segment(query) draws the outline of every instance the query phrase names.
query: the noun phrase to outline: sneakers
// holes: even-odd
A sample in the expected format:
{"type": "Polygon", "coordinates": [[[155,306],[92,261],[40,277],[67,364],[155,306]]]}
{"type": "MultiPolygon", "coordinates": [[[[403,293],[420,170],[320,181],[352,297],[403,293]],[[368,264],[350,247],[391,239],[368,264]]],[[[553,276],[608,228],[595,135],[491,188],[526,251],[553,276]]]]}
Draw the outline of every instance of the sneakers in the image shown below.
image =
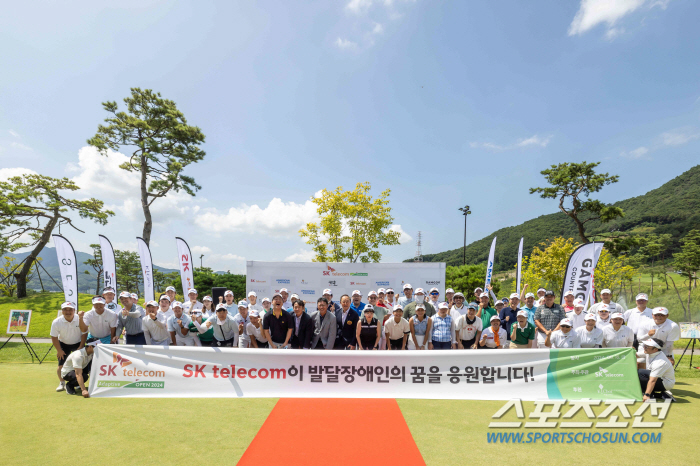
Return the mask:
{"type": "Polygon", "coordinates": [[[65,389],[67,394],[71,395],[75,395],[76,393],[75,389],[74,388],[70,386],[66,386],[65,389]]]}
{"type": "Polygon", "coordinates": [[[65,390],[65,381],[61,381],[57,388],[56,387],[56,392],[60,392],[65,390]]]}
{"type": "Polygon", "coordinates": [[[676,400],[673,396],[671,392],[672,391],[666,390],[662,392],[662,398],[666,400],[671,400],[672,402],[676,402],[676,400]]]}

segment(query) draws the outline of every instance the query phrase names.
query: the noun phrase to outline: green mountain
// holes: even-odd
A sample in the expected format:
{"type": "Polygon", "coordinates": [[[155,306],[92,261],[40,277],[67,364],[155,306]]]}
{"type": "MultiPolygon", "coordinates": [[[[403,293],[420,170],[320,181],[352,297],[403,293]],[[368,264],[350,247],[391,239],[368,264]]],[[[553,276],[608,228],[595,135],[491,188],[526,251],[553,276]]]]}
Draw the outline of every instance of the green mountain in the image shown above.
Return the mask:
{"type": "MultiPolygon", "coordinates": [[[[586,226],[589,238],[616,230],[621,232],[665,234],[670,233],[674,239],[673,250],[677,250],[680,238],[694,228],[700,228],[700,164],[661,186],[643,195],[617,202],[613,204],[624,209],[625,217],[607,223],[591,222],[586,226]]],[[[524,236],[524,254],[526,255],[539,243],[558,236],[571,237],[578,241],[578,232],[573,221],[562,212],[544,215],[515,226],[503,228],[485,237],[466,246],[466,261],[468,265],[487,261],[491,242],[494,236],[498,236],[495,254],[495,271],[511,270],[517,262],[517,250],[520,238],[524,236]]],[[[462,265],[463,247],[447,251],[423,256],[424,262],[445,262],[449,266],[462,265]]],[[[406,262],[414,261],[410,258],[406,262]]]]}

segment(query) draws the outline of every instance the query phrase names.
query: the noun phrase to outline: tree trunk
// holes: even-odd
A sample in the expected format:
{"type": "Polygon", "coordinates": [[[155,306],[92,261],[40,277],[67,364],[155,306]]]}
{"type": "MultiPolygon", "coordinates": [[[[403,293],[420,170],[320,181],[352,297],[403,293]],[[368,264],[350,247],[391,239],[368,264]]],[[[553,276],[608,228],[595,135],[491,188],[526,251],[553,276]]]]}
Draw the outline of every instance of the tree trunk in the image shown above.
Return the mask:
{"type": "Polygon", "coordinates": [[[96,288],[95,295],[97,295],[99,294],[100,286],[101,279],[102,279],[103,272],[101,269],[97,275],[96,284],[96,288]]]}
{"type": "Polygon", "coordinates": [[[48,222],[39,241],[26,259],[19,273],[14,275],[17,281],[17,298],[25,298],[27,295],[26,284],[26,279],[36,259],[41,251],[50,240],[52,232],[58,221],[60,214],[58,208],[54,208],[54,216],[48,222]]]}
{"type": "Polygon", "coordinates": [[[582,243],[586,244],[590,242],[585,233],[584,225],[583,224],[575,215],[568,213],[562,208],[563,211],[569,216],[573,219],[576,224],[582,243]]]}
{"type": "Polygon", "coordinates": [[[150,246],[150,238],[152,227],[152,219],[149,205],[148,204],[148,196],[147,177],[148,169],[146,157],[142,153],[140,167],[141,175],[141,201],[145,219],[143,227],[142,237],[146,244],[150,246]]]}

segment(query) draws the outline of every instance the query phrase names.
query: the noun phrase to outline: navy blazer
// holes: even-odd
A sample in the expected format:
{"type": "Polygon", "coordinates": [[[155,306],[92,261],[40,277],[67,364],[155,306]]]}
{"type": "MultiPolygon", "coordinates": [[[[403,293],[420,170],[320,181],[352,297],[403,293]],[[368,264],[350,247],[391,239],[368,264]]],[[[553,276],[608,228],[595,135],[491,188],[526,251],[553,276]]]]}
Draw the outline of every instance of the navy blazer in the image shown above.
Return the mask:
{"type": "Polygon", "coordinates": [[[349,309],[344,325],[342,318],[343,313],[341,308],[336,314],[337,327],[336,338],[336,348],[342,349],[350,345],[356,346],[356,335],[357,323],[359,319],[359,315],[354,310],[349,309]]]}
{"type": "Polygon", "coordinates": [[[314,321],[308,313],[304,312],[301,315],[299,326],[298,337],[296,334],[296,316],[294,312],[291,313],[293,326],[292,327],[292,335],[290,339],[290,342],[293,348],[309,349],[311,346],[311,341],[314,335],[314,321]]]}

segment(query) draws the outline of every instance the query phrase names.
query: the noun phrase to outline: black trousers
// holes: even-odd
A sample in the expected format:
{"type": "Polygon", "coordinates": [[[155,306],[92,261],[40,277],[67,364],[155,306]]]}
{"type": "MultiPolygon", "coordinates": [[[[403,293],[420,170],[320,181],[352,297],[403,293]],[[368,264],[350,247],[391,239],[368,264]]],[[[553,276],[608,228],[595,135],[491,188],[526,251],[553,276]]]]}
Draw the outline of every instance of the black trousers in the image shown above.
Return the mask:
{"type": "Polygon", "coordinates": [[[389,339],[389,342],[391,350],[402,350],[403,342],[403,338],[399,339],[395,339],[397,340],[389,339]]]}
{"type": "Polygon", "coordinates": [[[461,340],[464,349],[469,349],[475,344],[476,340],[476,335],[473,339],[467,340],[461,340]]]}
{"type": "Polygon", "coordinates": [[[234,338],[229,339],[221,341],[219,340],[214,340],[212,346],[219,347],[231,347],[233,346],[234,338]]]}
{"type": "MultiPolygon", "coordinates": [[[[66,386],[75,389],[80,386],[79,385],[75,371],[73,370],[66,374],[63,378],[66,382],[66,386]]],[[[84,384],[86,384],[89,378],[91,367],[92,361],[90,361],[86,367],[82,370],[83,380],[84,384]]]]}
{"type": "Polygon", "coordinates": [[[59,344],[62,350],[64,351],[65,355],[61,358],[58,359],[58,366],[63,366],[64,363],[67,358],[72,352],[77,351],[80,345],[80,342],[79,342],[75,344],[66,344],[62,342],[59,341],[59,344]]]}
{"type": "MultiPolygon", "coordinates": [[[[640,382],[642,393],[646,393],[648,383],[650,379],[650,369],[638,369],[638,377],[640,382]]],[[[657,378],[655,385],[652,391],[652,393],[658,392],[662,392],[666,390],[664,386],[661,378],[657,378]]]]}

